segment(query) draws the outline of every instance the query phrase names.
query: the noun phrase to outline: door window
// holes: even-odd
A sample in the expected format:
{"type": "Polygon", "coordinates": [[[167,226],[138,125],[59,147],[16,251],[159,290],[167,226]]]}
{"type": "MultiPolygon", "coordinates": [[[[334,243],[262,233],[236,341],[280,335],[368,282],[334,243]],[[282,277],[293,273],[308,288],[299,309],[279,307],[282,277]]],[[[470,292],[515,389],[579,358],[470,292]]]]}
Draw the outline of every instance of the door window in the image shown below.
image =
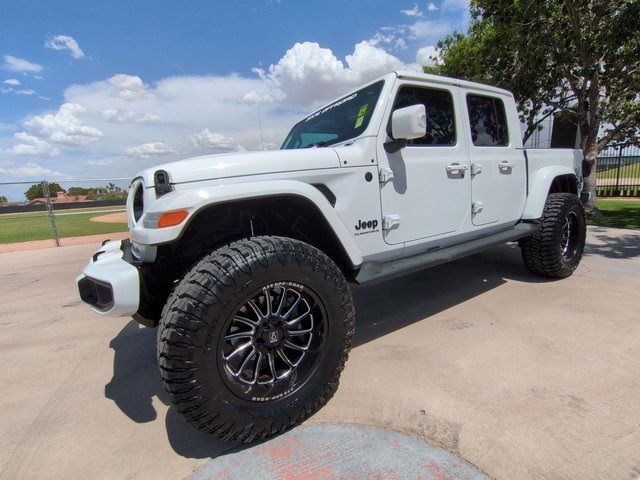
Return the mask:
{"type": "Polygon", "coordinates": [[[470,129],[472,141],[475,146],[508,146],[508,134],[505,110],[502,100],[492,97],[471,94],[467,94],[467,105],[470,122],[470,129]]]}
{"type": "Polygon", "coordinates": [[[416,87],[412,86],[403,86],[398,93],[394,105],[394,111],[398,109],[414,105],[421,104],[425,105],[427,129],[426,130],[426,135],[418,139],[408,140],[407,145],[414,146],[451,146],[456,144],[455,118],[453,100],[450,91],[416,87]]]}

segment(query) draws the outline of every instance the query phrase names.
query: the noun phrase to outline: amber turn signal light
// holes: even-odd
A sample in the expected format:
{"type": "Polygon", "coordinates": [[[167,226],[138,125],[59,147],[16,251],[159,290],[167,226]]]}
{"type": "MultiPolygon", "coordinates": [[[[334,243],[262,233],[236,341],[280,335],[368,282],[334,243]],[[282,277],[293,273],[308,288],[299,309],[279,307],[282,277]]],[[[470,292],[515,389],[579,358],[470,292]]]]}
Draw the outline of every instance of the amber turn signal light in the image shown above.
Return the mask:
{"type": "Polygon", "coordinates": [[[188,214],[188,210],[179,210],[177,211],[165,212],[158,218],[157,228],[165,228],[175,226],[181,223],[187,218],[188,214]]]}

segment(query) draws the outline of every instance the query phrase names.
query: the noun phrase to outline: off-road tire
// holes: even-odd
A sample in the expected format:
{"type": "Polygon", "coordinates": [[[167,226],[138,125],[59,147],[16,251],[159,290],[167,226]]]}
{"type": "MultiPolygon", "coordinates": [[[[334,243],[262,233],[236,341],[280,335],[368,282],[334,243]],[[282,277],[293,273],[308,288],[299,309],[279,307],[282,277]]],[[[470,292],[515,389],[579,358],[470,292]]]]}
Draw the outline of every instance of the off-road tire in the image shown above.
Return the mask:
{"type": "Polygon", "coordinates": [[[519,244],[524,262],[528,270],[538,275],[553,278],[565,278],[570,276],[579,265],[584,249],[586,234],[586,222],[583,206],[576,195],[568,193],[554,193],[549,195],[546,201],[538,231],[531,236],[520,240],[519,244]],[[573,228],[571,232],[572,238],[567,252],[563,237],[564,227],[569,220],[573,228]]]}
{"type": "Polygon", "coordinates": [[[331,259],[317,249],[303,242],[281,237],[263,236],[234,242],[217,250],[203,258],[184,276],[168,299],[159,324],[157,354],[162,380],[174,407],[191,424],[200,430],[230,441],[248,442],[276,435],[302,422],[323,406],[334,394],[349,351],[354,330],[355,311],[349,287],[341,271],[331,259]],[[251,401],[236,395],[225,383],[225,372],[218,364],[218,342],[226,341],[224,322],[234,321],[237,306],[250,291],[281,281],[299,282],[312,289],[323,304],[327,315],[326,350],[309,380],[294,392],[283,397],[266,401],[251,401]]]}

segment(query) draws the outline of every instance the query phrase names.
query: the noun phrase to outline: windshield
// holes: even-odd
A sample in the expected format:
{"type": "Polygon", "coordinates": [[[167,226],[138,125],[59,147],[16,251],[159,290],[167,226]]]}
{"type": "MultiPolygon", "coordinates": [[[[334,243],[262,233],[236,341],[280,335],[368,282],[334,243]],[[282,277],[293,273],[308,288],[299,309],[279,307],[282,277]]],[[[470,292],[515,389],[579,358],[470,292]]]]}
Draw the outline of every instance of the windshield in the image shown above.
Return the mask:
{"type": "Polygon", "coordinates": [[[367,127],[384,83],[384,81],[380,81],[353,93],[315,112],[294,126],[282,145],[281,149],[295,149],[325,146],[341,142],[359,136],[367,127]]]}

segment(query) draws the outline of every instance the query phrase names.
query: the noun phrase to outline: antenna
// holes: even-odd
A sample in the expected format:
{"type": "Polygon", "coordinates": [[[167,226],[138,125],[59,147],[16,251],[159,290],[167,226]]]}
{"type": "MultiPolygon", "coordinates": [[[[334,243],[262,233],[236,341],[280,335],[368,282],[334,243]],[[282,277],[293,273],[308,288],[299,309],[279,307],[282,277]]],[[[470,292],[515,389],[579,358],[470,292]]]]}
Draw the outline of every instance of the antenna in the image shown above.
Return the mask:
{"type": "Polygon", "coordinates": [[[257,103],[258,113],[258,119],[260,132],[261,144],[262,150],[265,150],[263,134],[261,122],[260,107],[260,103],[257,103]]]}

